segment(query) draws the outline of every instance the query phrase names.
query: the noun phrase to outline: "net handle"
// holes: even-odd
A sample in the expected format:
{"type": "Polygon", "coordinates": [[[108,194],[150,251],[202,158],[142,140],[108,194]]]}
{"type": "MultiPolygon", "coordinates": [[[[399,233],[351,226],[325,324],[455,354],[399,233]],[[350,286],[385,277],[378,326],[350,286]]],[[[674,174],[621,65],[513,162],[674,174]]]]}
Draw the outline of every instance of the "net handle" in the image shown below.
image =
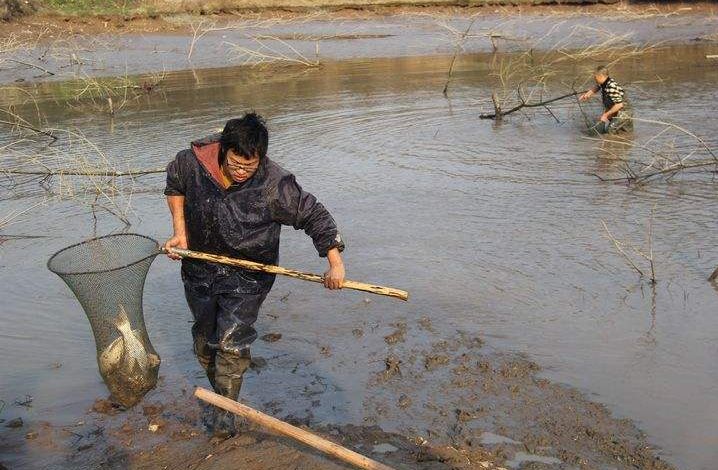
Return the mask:
{"type": "MultiPolygon", "coordinates": [[[[168,251],[184,258],[191,258],[196,259],[239,267],[250,270],[281,275],[294,278],[317,283],[324,283],[324,277],[320,275],[311,273],[303,272],[274,265],[269,265],[251,261],[189,250],[172,248],[168,251]]],[[[341,287],[395,298],[405,301],[408,301],[408,292],[399,289],[349,280],[345,280],[341,287]]],[[[166,251],[162,247],[162,251],[166,251]]]]}

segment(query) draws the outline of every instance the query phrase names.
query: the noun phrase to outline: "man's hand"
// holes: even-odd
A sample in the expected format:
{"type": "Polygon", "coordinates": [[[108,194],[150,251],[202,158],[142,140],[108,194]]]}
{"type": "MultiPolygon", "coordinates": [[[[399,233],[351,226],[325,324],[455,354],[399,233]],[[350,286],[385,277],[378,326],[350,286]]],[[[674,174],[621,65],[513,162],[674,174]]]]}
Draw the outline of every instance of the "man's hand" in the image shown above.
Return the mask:
{"type": "Polygon", "coordinates": [[[589,90],[579,96],[579,101],[585,101],[589,99],[593,96],[594,92],[591,90],[589,90]]]}
{"type": "Polygon", "coordinates": [[[331,248],[327,254],[327,258],[330,266],[324,275],[324,285],[325,287],[333,290],[342,288],[345,278],[345,269],[339,250],[336,248],[331,248]]]}
{"type": "Polygon", "coordinates": [[[163,247],[167,253],[167,255],[170,259],[177,260],[181,259],[180,256],[169,252],[170,248],[188,249],[188,244],[186,234],[186,226],[184,216],[184,207],[185,197],[179,195],[167,196],[167,202],[171,213],[174,232],[174,236],[166,241],[163,247]]]}
{"type": "Polygon", "coordinates": [[[620,102],[615,104],[609,109],[604,112],[601,116],[601,121],[606,122],[604,123],[609,123],[611,118],[617,114],[624,107],[624,103],[620,102]]]}
{"type": "Polygon", "coordinates": [[[341,266],[334,266],[332,267],[324,273],[324,286],[329,289],[333,290],[342,288],[345,277],[345,270],[343,265],[341,266]]]}
{"type": "Polygon", "coordinates": [[[188,247],[187,239],[185,235],[175,235],[169,239],[165,242],[164,247],[168,257],[174,260],[180,260],[182,256],[175,254],[170,251],[171,248],[187,249],[188,247]]]}

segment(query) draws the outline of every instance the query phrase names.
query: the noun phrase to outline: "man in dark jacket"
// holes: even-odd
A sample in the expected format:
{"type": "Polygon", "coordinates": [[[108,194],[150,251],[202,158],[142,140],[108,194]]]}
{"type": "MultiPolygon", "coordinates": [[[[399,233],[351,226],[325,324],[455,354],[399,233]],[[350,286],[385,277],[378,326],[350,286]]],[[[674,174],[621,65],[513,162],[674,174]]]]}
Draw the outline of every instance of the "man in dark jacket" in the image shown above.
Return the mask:
{"type": "MultiPolygon", "coordinates": [[[[222,133],[193,142],[190,149],[180,151],[167,168],[167,183],[165,192],[172,217],[174,234],[164,245],[166,249],[174,248],[189,249],[245,259],[268,264],[277,264],[281,225],[288,225],[304,230],[311,238],[320,256],[328,258],[329,268],[324,277],[326,288],[337,289],[342,288],[345,272],[340,253],[344,248],[343,240],[331,215],[314,196],[302,190],[294,176],[267,157],[268,133],[261,116],[251,113],[241,118],[228,121],[222,133]]],[[[258,336],[253,327],[260,307],[273,285],[274,275],[184,258],[181,271],[187,301],[194,318],[193,328],[194,350],[216,393],[236,400],[241,387],[243,374],[250,365],[250,345],[258,336]]],[[[217,410],[211,425],[215,435],[224,437],[235,434],[233,414],[217,410]]],[[[169,253],[170,258],[179,259],[177,255],[169,253]]]]}
{"type": "Polygon", "coordinates": [[[604,66],[598,66],[594,73],[594,79],[597,85],[580,96],[579,99],[584,102],[600,91],[604,108],[604,112],[601,116],[597,130],[602,133],[615,133],[619,131],[628,131],[633,129],[632,115],[632,110],[624,89],[612,78],[609,75],[608,69],[604,66]]]}

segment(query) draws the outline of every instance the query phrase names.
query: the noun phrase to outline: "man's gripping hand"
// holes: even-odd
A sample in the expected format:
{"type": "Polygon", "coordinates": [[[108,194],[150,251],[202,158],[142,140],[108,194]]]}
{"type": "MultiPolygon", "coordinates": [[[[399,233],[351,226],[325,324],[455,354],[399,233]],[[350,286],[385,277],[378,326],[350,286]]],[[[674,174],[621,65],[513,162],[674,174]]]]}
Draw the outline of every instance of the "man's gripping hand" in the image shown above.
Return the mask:
{"type": "Polygon", "coordinates": [[[329,289],[333,290],[342,288],[345,278],[345,269],[339,250],[336,248],[331,248],[327,254],[327,258],[329,263],[329,268],[324,275],[324,286],[329,289]]]}
{"type": "Polygon", "coordinates": [[[579,100],[581,101],[585,101],[589,99],[593,96],[595,92],[593,90],[589,90],[579,96],[579,100]]]}
{"type": "Polygon", "coordinates": [[[186,235],[175,235],[166,241],[163,247],[166,252],[168,257],[174,260],[180,260],[182,256],[175,254],[170,251],[171,248],[188,249],[187,239],[186,235]]]}

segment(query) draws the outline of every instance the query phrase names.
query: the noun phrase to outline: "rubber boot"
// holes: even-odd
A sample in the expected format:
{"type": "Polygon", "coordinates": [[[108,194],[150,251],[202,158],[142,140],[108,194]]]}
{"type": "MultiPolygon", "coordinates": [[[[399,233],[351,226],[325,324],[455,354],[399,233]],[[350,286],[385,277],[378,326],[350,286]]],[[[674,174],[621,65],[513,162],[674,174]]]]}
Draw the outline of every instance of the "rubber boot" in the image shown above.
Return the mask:
{"type": "MultiPolygon", "coordinates": [[[[215,360],[215,356],[214,351],[211,351],[211,355],[196,354],[197,360],[204,370],[212,389],[216,389],[215,377],[216,373],[215,360]]],[[[201,415],[201,423],[208,432],[211,432],[214,425],[214,406],[209,404],[203,403],[201,407],[202,408],[201,415]]]]}
{"type": "MultiPolygon", "coordinates": [[[[216,393],[236,401],[240,391],[243,379],[243,375],[249,366],[251,361],[248,349],[247,350],[239,354],[240,355],[218,351],[215,360],[215,369],[216,367],[214,388],[216,393]]],[[[214,437],[226,439],[237,434],[237,429],[234,414],[219,408],[215,408],[212,432],[214,437]]]]}
{"type": "Polygon", "coordinates": [[[204,369],[211,387],[214,389],[216,388],[216,380],[215,382],[216,372],[215,360],[214,356],[210,356],[196,355],[198,361],[202,367],[204,369]]]}

